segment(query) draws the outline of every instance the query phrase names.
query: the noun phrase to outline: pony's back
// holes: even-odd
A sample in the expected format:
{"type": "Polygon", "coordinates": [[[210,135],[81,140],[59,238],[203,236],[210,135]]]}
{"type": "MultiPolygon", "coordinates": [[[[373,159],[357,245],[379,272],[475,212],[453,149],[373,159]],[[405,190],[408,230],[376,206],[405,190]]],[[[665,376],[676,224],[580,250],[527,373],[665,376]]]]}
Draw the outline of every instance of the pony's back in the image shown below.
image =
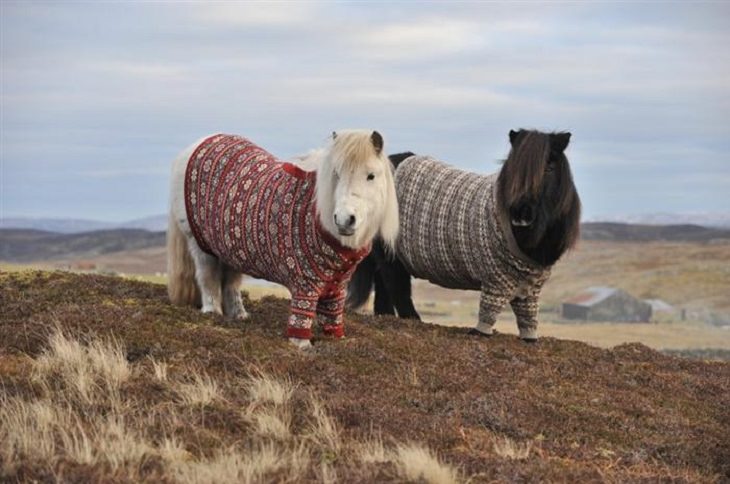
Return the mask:
{"type": "Polygon", "coordinates": [[[399,257],[410,273],[416,276],[446,287],[465,289],[479,289],[483,269],[480,265],[482,241],[484,237],[498,229],[490,212],[494,204],[494,186],[497,174],[485,176],[460,170],[426,156],[411,156],[401,163],[396,172],[396,186],[401,224],[397,247],[399,257]]]}

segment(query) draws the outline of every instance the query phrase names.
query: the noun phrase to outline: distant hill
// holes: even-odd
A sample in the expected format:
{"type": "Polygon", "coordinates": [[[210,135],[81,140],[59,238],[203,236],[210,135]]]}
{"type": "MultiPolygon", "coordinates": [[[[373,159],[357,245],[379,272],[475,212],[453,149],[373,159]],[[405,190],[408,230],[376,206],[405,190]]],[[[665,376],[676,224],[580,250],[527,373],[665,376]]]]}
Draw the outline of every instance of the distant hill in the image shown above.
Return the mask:
{"type": "MultiPolygon", "coordinates": [[[[162,231],[166,230],[168,219],[167,214],[159,214],[118,223],[83,219],[8,217],[0,218],[0,229],[14,228],[31,229],[62,233],[78,233],[98,230],[119,229],[123,228],[134,229],[142,229],[152,231],[162,231]]],[[[644,227],[676,225],[685,226],[696,226],[730,230],[730,212],[698,213],[655,213],[635,215],[619,215],[595,217],[584,221],[584,225],[588,226],[607,223],[644,227]]]]}
{"type": "Polygon", "coordinates": [[[119,223],[107,222],[95,220],[79,219],[51,218],[26,218],[22,217],[0,218],[0,229],[29,229],[68,234],[75,233],[79,233],[102,230],[121,229],[140,229],[152,231],[162,231],[166,230],[168,216],[163,214],[160,214],[119,223]]]}
{"type": "Polygon", "coordinates": [[[625,224],[648,225],[696,225],[707,227],[730,229],[730,212],[684,212],[674,213],[665,212],[661,213],[625,214],[597,216],[585,221],[586,222],[609,222],[625,224]]]}
{"type": "Polygon", "coordinates": [[[581,224],[581,237],[585,240],[618,241],[632,241],[639,242],[648,241],[699,242],[707,242],[717,239],[730,239],[730,229],[718,229],[689,224],[681,225],[644,225],[604,222],[591,222],[581,224]]]}
{"type": "MultiPolygon", "coordinates": [[[[0,228],[0,260],[11,262],[34,262],[67,259],[92,258],[99,255],[165,246],[165,232],[146,230],[142,228],[116,228],[73,233],[61,233],[32,229],[0,228]]],[[[703,243],[723,239],[730,240],[730,230],[716,229],[692,225],[636,225],[616,223],[591,222],[582,224],[582,236],[583,240],[630,242],[668,241],[673,242],[698,242],[703,243]]],[[[161,222],[156,216],[128,223],[132,225],[154,227],[161,222]]]]}
{"type": "Polygon", "coordinates": [[[136,229],[122,229],[102,230],[71,234],[64,234],[45,231],[25,229],[0,229],[0,260],[12,262],[27,262],[51,260],[65,258],[85,258],[97,256],[103,254],[163,246],[165,242],[165,233],[136,229]]]}

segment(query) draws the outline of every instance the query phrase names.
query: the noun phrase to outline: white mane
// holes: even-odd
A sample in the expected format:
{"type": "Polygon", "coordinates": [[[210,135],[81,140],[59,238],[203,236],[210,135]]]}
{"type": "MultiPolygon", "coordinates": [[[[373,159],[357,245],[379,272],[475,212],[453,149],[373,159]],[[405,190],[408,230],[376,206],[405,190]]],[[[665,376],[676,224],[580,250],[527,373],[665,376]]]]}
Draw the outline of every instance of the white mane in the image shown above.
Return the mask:
{"type": "Polygon", "coordinates": [[[305,154],[294,156],[288,161],[305,171],[316,171],[320,165],[322,157],[325,151],[323,147],[322,148],[314,149],[305,154]]]}

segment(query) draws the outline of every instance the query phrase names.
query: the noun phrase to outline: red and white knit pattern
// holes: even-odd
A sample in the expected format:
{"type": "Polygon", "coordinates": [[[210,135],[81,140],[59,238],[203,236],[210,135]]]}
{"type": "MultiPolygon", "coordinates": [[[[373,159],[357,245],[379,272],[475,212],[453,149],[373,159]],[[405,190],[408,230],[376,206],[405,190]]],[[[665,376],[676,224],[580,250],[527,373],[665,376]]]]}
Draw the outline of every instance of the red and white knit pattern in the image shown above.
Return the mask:
{"type": "Polygon", "coordinates": [[[321,227],[316,213],[315,192],[315,172],[305,172],[291,163],[282,162],[244,137],[220,134],[208,138],[195,149],[188,163],[185,178],[185,196],[187,217],[194,236],[200,248],[233,268],[254,277],[266,279],[286,286],[292,294],[291,307],[287,336],[305,339],[312,338],[312,322],[316,316],[322,324],[324,333],[340,337],[344,335],[343,319],[345,288],[358,262],[369,253],[370,246],[357,250],[345,247],[321,227]]]}

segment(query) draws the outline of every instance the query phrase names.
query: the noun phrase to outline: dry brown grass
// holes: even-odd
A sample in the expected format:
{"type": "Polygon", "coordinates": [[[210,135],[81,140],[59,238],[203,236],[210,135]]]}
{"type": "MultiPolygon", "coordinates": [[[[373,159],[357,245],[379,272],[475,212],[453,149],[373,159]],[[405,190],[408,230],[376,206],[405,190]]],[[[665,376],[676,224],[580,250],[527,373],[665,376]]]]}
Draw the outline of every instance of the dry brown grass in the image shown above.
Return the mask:
{"type": "Polygon", "coordinates": [[[532,442],[519,443],[508,437],[503,437],[494,441],[494,450],[500,457],[512,460],[522,460],[528,458],[532,448],[532,442]]]}
{"type": "Polygon", "coordinates": [[[196,372],[193,374],[190,382],[181,383],[177,383],[175,389],[180,399],[184,404],[194,406],[198,405],[203,406],[208,405],[221,398],[221,394],[217,382],[213,380],[210,376],[196,372]]]}
{"type": "Polygon", "coordinates": [[[396,449],[394,461],[402,476],[410,481],[423,482],[430,484],[449,484],[458,482],[458,476],[457,471],[442,462],[432,454],[429,450],[418,445],[401,445],[396,449]]]}
{"type": "Polygon", "coordinates": [[[167,364],[150,358],[150,364],[131,368],[118,342],[93,339],[86,344],[57,330],[51,334],[47,349],[32,361],[32,372],[38,391],[35,397],[3,396],[0,400],[0,459],[3,475],[11,475],[24,462],[50,469],[54,478],[63,478],[59,470],[67,463],[84,466],[106,468],[111,475],[133,480],[150,479],[142,470],[151,462],[157,462],[161,475],[180,483],[252,483],[265,481],[296,482],[314,477],[321,482],[337,482],[337,471],[329,464],[339,459],[351,460],[354,465],[363,466],[393,463],[403,478],[433,483],[455,482],[456,474],[423,447],[402,445],[388,450],[380,439],[343,442],[340,429],[319,398],[308,392],[300,392],[290,378],[277,378],[255,369],[245,381],[249,401],[240,411],[240,422],[251,426],[254,438],[244,445],[214,445],[198,456],[186,448],[192,443],[175,436],[156,438],[153,431],[161,426],[170,435],[190,416],[189,407],[203,407],[226,401],[220,384],[208,375],[185,369],[186,381],[169,378],[167,364]],[[119,391],[129,378],[146,378],[168,390],[171,398],[149,413],[133,398],[119,391]],[[304,424],[295,429],[292,425],[293,401],[298,392],[298,403],[304,403],[304,424]]]}

